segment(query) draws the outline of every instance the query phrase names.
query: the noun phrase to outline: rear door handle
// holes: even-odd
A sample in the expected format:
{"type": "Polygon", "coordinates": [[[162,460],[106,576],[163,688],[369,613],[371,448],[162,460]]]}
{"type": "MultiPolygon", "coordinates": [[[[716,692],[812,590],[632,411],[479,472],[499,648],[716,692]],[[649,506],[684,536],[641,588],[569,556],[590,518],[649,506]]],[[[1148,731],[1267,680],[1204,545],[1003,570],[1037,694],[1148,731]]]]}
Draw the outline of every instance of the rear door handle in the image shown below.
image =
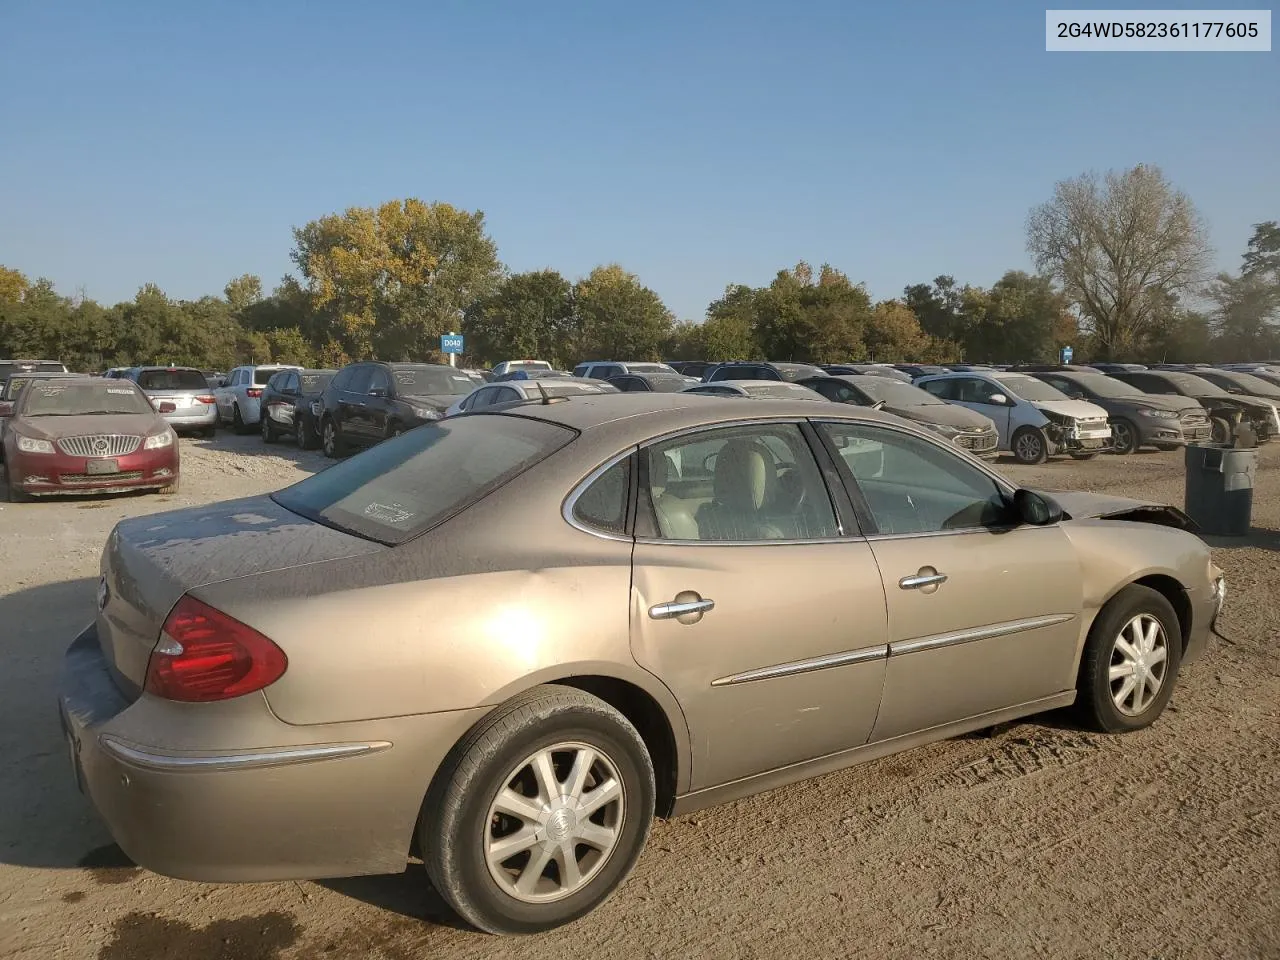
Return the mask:
{"type": "Polygon", "coordinates": [[[702,614],[714,608],[715,601],[707,598],[680,602],[675,601],[657,604],[649,608],[649,616],[654,620],[673,619],[689,614],[702,614]]]}
{"type": "Polygon", "coordinates": [[[934,573],[932,574],[919,574],[902,578],[899,582],[900,589],[918,589],[929,586],[938,585],[947,582],[948,576],[943,573],[934,573]]]}

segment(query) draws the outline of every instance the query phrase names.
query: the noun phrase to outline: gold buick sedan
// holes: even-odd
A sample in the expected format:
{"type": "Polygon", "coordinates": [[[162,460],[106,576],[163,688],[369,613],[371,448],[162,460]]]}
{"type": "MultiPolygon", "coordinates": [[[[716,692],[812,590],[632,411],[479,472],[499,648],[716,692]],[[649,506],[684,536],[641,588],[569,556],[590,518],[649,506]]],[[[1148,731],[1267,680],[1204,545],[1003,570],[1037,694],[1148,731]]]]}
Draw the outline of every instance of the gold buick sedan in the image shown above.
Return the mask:
{"type": "Polygon", "coordinates": [[[845,404],[652,393],[549,398],[470,413],[410,431],[275,494],[125,520],[111,534],[102,558],[97,617],[67,650],[60,706],[77,778],[123,850],[139,864],[166,875],[218,883],[402,872],[412,851],[422,856],[433,883],[463,918],[486,932],[527,934],[576,920],[617,891],[639,858],[654,816],[674,816],[993,724],[1074,704],[1083,722],[1116,733],[1149,726],[1169,704],[1180,666],[1201,653],[1224,598],[1223,578],[1183,513],[1154,503],[1017,489],[980,461],[902,419],[845,404]]]}

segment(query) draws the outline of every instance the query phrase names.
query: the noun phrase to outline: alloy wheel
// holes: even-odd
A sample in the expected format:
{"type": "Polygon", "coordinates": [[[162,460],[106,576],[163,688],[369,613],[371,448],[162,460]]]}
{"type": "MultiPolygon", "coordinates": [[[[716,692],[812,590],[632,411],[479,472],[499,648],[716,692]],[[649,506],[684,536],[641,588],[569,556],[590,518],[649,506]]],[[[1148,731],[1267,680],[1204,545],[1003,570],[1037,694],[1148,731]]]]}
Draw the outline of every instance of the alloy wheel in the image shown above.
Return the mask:
{"type": "Polygon", "coordinates": [[[1042,444],[1038,436],[1028,431],[1018,438],[1015,451],[1019,459],[1029,463],[1035,462],[1040,457],[1042,444]]]}
{"type": "Polygon", "coordinates": [[[1120,631],[1114,642],[1110,665],[1109,676],[1113,702],[1121,713],[1129,717],[1139,716],[1148,709],[1161,690],[1167,676],[1169,643],[1165,628],[1159,619],[1146,612],[1131,618],[1120,631]]]}
{"type": "Polygon", "coordinates": [[[322,439],[324,454],[331,457],[335,455],[336,451],[336,435],[335,428],[332,421],[325,421],[323,428],[322,439]]]}
{"type": "Polygon", "coordinates": [[[601,870],[618,844],[624,820],[625,800],[622,780],[614,761],[600,749],[575,741],[548,746],[522,760],[507,776],[488,810],[482,852],[491,877],[507,895],[525,903],[548,903],[566,898],[586,886],[601,870]]]}
{"type": "Polygon", "coordinates": [[[1113,447],[1117,452],[1126,453],[1133,452],[1137,447],[1132,429],[1126,421],[1117,420],[1110,423],[1113,436],[1113,447]]]}

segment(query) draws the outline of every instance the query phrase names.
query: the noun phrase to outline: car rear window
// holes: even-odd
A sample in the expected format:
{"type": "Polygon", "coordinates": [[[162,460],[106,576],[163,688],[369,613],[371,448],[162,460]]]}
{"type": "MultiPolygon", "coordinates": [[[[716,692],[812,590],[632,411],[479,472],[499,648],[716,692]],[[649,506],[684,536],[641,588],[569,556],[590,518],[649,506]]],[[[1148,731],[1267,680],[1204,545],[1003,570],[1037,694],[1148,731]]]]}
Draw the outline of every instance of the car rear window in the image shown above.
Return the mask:
{"type": "Polygon", "coordinates": [[[301,390],[306,393],[323,392],[335,374],[329,373],[305,373],[300,376],[301,390]]]}
{"type": "Polygon", "coordinates": [[[138,374],[137,383],[144,390],[187,390],[206,391],[208,387],[207,380],[200,371],[192,369],[172,369],[170,370],[144,370],[138,374]]]}
{"type": "Polygon", "coordinates": [[[451,419],[409,431],[272,495],[276,502],[294,513],[364,538],[390,545],[402,543],[445,521],[571,442],[577,433],[567,427],[522,417],[476,416],[451,419]]]}
{"type": "Polygon", "coordinates": [[[255,368],[253,376],[253,383],[256,385],[266,385],[269,381],[279,370],[277,369],[271,369],[255,368]]]}

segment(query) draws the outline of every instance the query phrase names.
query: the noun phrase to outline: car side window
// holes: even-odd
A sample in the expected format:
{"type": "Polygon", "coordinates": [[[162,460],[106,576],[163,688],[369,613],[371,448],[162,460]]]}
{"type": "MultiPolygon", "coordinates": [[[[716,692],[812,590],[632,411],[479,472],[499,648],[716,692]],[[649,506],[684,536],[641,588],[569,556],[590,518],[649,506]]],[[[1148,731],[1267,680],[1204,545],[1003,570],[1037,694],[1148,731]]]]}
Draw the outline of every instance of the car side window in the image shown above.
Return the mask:
{"type": "Polygon", "coordinates": [[[955,380],[933,380],[918,385],[927,392],[941,399],[948,400],[955,400],[959,398],[954,389],[955,380]]]}
{"type": "Polygon", "coordinates": [[[391,391],[391,381],[386,370],[380,367],[372,367],[370,370],[370,377],[366,392],[371,392],[375,390],[381,390],[384,394],[389,395],[391,391]]]}
{"type": "Polygon", "coordinates": [[[673,541],[736,542],[807,540],[840,536],[835,512],[819,468],[799,427],[794,424],[761,424],[744,427],[712,429],[650,446],[641,451],[648,473],[641,499],[660,538],[673,541]]]}
{"type": "Polygon", "coordinates": [[[572,375],[576,377],[585,377],[590,365],[586,363],[581,363],[573,368],[572,375]]]}
{"type": "Polygon", "coordinates": [[[909,534],[996,527],[1006,525],[1009,513],[1001,488],[989,475],[940,445],[923,438],[874,425],[828,422],[819,426],[862,495],[879,534],[909,534]]]}
{"type": "Polygon", "coordinates": [[[352,393],[361,394],[367,394],[372,375],[372,368],[365,366],[353,368],[348,382],[345,386],[345,390],[352,393]]]}
{"type": "Polygon", "coordinates": [[[633,458],[627,457],[603,472],[579,496],[574,505],[573,515],[576,520],[584,525],[612,534],[623,535],[627,529],[627,508],[630,492],[630,472],[633,458]]]}
{"type": "Polygon", "coordinates": [[[491,402],[495,404],[523,400],[523,395],[516,389],[509,387],[501,387],[496,393],[495,399],[491,402]]]}
{"type": "Polygon", "coordinates": [[[998,394],[1008,396],[1008,392],[984,380],[977,378],[963,378],[957,382],[961,401],[986,404],[992,404],[994,396],[998,394]]]}

